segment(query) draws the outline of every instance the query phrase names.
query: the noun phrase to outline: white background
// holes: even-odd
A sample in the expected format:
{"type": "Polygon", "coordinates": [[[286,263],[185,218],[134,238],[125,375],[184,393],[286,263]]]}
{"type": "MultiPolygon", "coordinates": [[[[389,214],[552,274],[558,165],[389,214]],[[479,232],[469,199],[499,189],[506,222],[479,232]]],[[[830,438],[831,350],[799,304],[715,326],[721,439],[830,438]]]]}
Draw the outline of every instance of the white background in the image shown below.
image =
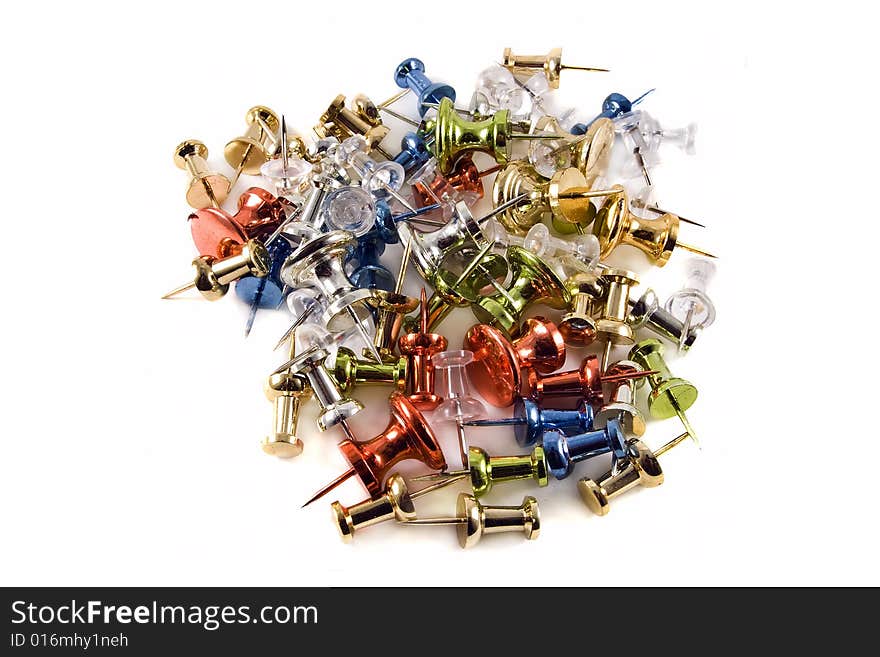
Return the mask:
{"type": "MultiPolygon", "coordinates": [[[[8,585],[367,585],[880,584],[877,563],[876,421],[875,279],[877,207],[876,20],[858,3],[810,4],[596,3],[238,3],[169,4],[30,3],[6,10],[0,42],[3,72],[4,287],[0,480],[0,583],[8,585]],[[208,143],[211,163],[225,171],[221,146],[242,131],[244,111],[259,102],[286,114],[289,125],[306,134],[335,95],[365,92],[377,101],[394,94],[393,67],[406,56],[423,58],[430,76],[453,83],[465,104],[477,74],[506,48],[537,54],[561,45],[568,63],[611,67],[610,75],[563,72],[561,98],[592,113],[611,90],[633,95],[658,87],[644,107],[670,126],[699,121],[696,158],[669,153],[656,176],[663,204],[710,227],[682,229],[688,240],[721,255],[713,292],[719,320],[672,369],[697,384],[701,396],[688,415],[704,440],[701,452],[686,443],[662,458],[667,483],[615,499],[608,517],[594,517],[581,504],[574,481],[607,465],[581,464],[575,476],[542,489],[513,485],[494,490],[488,502],[512,504],[533,493],[541,502],[543,529],[537,541],[494,535],[469,552],[459,550],[452,528],[371,527],[344,546],[328,516],[329,501],[356,502],[365,496],[354,480],[304,511],[300,503],[347,465],[334,446],[343,435],[314,431],[311,411],[300,420],[306,453],[286,463],[262,454],[258,442],[270,428],[271,409],[262,392],[263,377],[283,356],[270,348],[287,321],[283,314],[260,313],[250,339],[242,339],[246,311],[232,295],[217,303],[159,301],[160,294],[188,278],[193,250],[186,221],[185,176],[170,161],[174,144],[192,136],[208,143]]],[[[367,439],[386,423],[385,391],[356,393],[369,406],[351,425],[367,439]]],[[[470,440],[496,454],[519,450],[504,432],[474,429],[470,440]]],[[[667,269],[645,270],[644,282],[666,294],[679,283],[676,254],[667,269]]],[[[456,489],[423,498],[423,516],[451,512],[456,489]]],[[[656,447],[679,430],[675,420],[651,424],[645,440],[656,447]]],[[[464,309],[442,327],[454,346],[472,319],[464,309]]],[[[454,465],[453,435],[440,432],[454,465]]],[[[412,115],[416,105],[410,97],[397,108],[412,115]]],[[[406,291],[419,290],[413,274],[406,291]]]]}

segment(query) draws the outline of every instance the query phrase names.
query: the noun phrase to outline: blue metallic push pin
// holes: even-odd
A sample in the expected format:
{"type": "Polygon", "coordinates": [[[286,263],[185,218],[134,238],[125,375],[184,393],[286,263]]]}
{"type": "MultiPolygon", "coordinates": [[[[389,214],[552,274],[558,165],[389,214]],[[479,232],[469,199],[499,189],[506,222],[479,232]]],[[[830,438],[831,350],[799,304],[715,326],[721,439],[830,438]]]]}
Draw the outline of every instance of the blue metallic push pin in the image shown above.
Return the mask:
{"type": "Polygon", "coordinates": [[[545,433],[543,439],[543,446],[549,471],[555,478],[560,479],[566,478],[572,473],[575,463],[585,460],[610,452],[618,459],[624,459],[628,453],[625,435],[620,426],[618,420],[614,419],[608,422],[604,428],[568,437],[556,429],[545,433]]]}
{"type": "Polygon", "coordinates": [[[422,118],[429,108],[424,103],[439,104],[443,98],[448,98],[454,103],[456,96],[455,90],[452,86],[442,83],[434,83],[424,74],[425,66],[423,62],[416,58],[408,58],[396,67],[394,77],[395,83],[402,89],[409,88],[415,93],[419,101],[419,113],[422,118]]]}
{"type": "Polygon", "coordinates": [[[547,431],[556,430],[566,435],[573,435],[590,431],[593,427],[593,410],[589,403],[583,400],[577,409],[571,410],[542,409],[537,403],[529,399],[519,397],[515,402],[513,410],[514,418],[475,420],[463,422],[464,426],[490,426],[513,425],[515,439],[520,446],[533,446],[547,431]]]}
{"type": "Polygon", "coordinates": [[[236,296],[250,306],[251,310],[247,323],[245,335],[249,335],[258,309],[274,309],[278,307],[283,299],[283,293],[284,285],[280,278],[280,270],[287,258],[294,250],[287,240],[282,239],[274,241],[266,247],[270,260],[269,274],[264,277],[246,276],[238,280],[235,285],[236,296]]]}
{"type": "Polygon", "coordinates": [[[585,134],[591,124],[600,118],[607,118],[612,120],[621,116],[631,111],[633,107],[639,103],[649,94],[655,90],[652,88],[631,102],[626,96],[615,92],[608,95],[604,100],[602,104],[602,112],[599,114],[588,124],[580,123],[575,124],[570,130],[571,134],[577,135],[581,135],[585,134]]]}
{"type": "Polygon", "coordinates": [[[394,161],[401,165],[408,176],[423,166],[432,156],[425,141],[421,136],[414,132],[407,132],[401,140],[401,151],[398,155],[394,157],[394,161]]]}
{"type": "Polygon", "coordinates": [[[391,292],[395,288],[396,279],[389,269],[382,265],[379,258],[385,249],[385,243],[379,231],[371,230],[357,239],[357,245],[353,250],[349,258],[357,262],[357,266],[351,273],[349,278],[356,287],[363,289],[379,289],[391,292]]]}
{"type": "Polygon", "coordinates": [[[444,226],[445,222],[429,219],[422,216],[440,208],[440,204],[434,204],[420,208],[414,211],[393,215],[390,207],[384,199],[377,199],[375,203],[376,212],[373,226],[371,230],[376,231],[385,244],[395,244],[399,242],[399,234],[396,225],[402,221],[414,221],[428,224],[436,228],[444,226]]]}

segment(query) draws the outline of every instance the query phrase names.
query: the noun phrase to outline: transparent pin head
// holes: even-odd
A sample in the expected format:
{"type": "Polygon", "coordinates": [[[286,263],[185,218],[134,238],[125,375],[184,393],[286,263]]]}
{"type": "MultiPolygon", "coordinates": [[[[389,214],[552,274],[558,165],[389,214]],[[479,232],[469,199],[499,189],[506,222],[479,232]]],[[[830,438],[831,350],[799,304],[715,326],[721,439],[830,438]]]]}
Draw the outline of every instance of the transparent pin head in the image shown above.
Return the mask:
{"type": "Polygon", "coordinates": [[[716,264],[710,260],[701,258],[692,258],[685,264],[685,287],[673,293],[667,300],[665,304],[665,309],[682,322],[688,322],[690,327],[705,328],[709,326],[714,322],[716,313],[714,304],[707,293],[708,286],[716,271],[716,264]]]}
{"type": "Polygon", "coordinates": [[[524,242],[524,238],[513,234],[507,231],[501,223],[497,219],[493,217],[483,223],[481,229],[485,237],[488,242],[496,242],[502,246],[507,247],[512,245],[523,246],[524,242]]]}
{"type": "Polygon", "coordinates": [[[639,109],[622,115],[613,120],[615,132],[621,136],[627,152],[634,156],[628,160],[624,174],[630,176],[640,174],[641,166],[638,160],[639,156],[647,167],[655,167],[661,162],[656,148],[651,149],[642,132],[640,124],[643,114],[639,109]]]}
{"type": "Polygon", "coordinates": [[[332,191],[327,195],[321,210],[323,220],[330,230],[344,230],[352,233],[356,236],[361,236],[368,232],[374,225],[376,213],[376,208],[373,196],[362,187],[346,186],[332,191]]]}
{"type": "Polygon", "coordinates": [[[499,94],[504,91],[518,86],[512,73],[506,68],[497,64],[493,64],[482,71],[478,76],[476,84],[476,89],[485,95],[489,101],[497,107],[500,103],[499,94]]]}
{"type": "Polygon", "coordinates": [[[260,169],[261,174],[272,186],[276,196],[287,198],[293,197],[297,200],[301,198],[301,189],[307,181],[312,171],[312,165],[303,159],[296,157],[289,157],[286,165],[281,157],[265,162],[260,169]]]}
{"type": "Polygon", "coordinates": [[[552,178],[555,173],[561,169],[570,167],[572,163],[572,151],[565,147],[566,142],[563,138],[559,140],[532,140],[529,145],[528,156],[529,161],[537,173],[546,178],[552,178]]]}
{"type": "Polygon", "coordinates": [[[656,120],[652,120],[652,124],[642,126],[642,132],[648,142],[656,149],[665,144],[673,145],[677,147],[688,155],[693,155],[696,153],[695,144],[697,125],[696,123],[691,123],[681,128],[675,129],[664,129],[656,120]]]}
{"type": "Polygon", "coordinates": [[[592,234],[575,235],[571,240],[564,240],[551,235],[549,228],[545,224],[539,223],[530,228],[523,241],[523,248],[536,254],[540,257],[551,257],[572,256],[581,262],[587,270],[592,270],[598,261],[600,250],[598,239],[592,234]]]}
{"type": "Polygon", "coordinates": [[[471,394],[468,380],[465,374],[465,369],[473,360],[473,353],[465,350],[443,352],[433,355],[431,360],[435,370],[435,390],[445,399],[434,411],[434,416],[443,421],[466,421],[485,418],[487,414],[485,406],[471,394]]]}
{"type": "Polygon", "coordinates": [[[478,90],[473,93],[468,109],[473,115],[475,120],[479,120],[492,114],[495,109],[487,96],[484,92],[478,90]]]}
{"type": "Polygon", "coordinates": [[[321,314],[326,307],[326,303],[323,297],[317,289],[312,287],[300,287],[292,289],[287,295],[286,302],[287,306],[292,315],[296,318],[300,317],[307,312],[311,312],[304,323],[322,323],[321,314]]]}

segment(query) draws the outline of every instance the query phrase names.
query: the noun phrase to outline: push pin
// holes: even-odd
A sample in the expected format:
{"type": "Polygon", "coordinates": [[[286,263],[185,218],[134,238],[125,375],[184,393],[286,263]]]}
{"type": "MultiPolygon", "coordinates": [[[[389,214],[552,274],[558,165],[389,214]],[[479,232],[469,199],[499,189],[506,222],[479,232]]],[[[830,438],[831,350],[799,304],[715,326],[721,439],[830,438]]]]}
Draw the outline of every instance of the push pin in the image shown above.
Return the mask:
{"type": "Polygon", "coordinates": [[[206,161],[208,154],[208,149],[202,142],[195,140],[187,140],[178,145],[174,152],[174,162],[177,167],[186,171],[190,177],[186,197],[187,202],[192,208],[201,209],[210,206],[219,209],[222,202],[227,198],[231,185],[230,181],[226,176],[210,170],[206,161]]]}
{"type": "Polygon", "coordinates": [[[647,339],[638,343],[631,349],[629,357],[645,369],[653,371],[647,379],[652,390],[648,398],[649,411],[654,418],[665,419],[677,414],[687,433],[698,446],[699,440],[685,413],[694,403],[698,394],[696,387],[684,379],[673,377],[663,357],[663,346],[657,339],[647,339]]]}
{"type": "Polygon", "coordinates": [[[439,518],[410,520],[403,522],[400,526],[457,525],[458,542],[462,548],[470,548],[477,544],[484,534],[507,532],[523,532],[527,540],[533,540],[538,537],[540,528],[539,510],[537,500],[530,496],[525,497],[521,506],[496,506],[482,505],[472,496],[461,493],[458,498],[455,518],[439,518]]]}
{"type": "Polygon", "coordinates": [[[393,158],[393,161],[403,167],[406,175],[410,175],[424,165],[432,156],[425,141],[421,136],[414,132],[410,132],[405,134],[401,141],[401,150],[399,154],[393,158]]]}
{"type": "Polygon", "coordinates": [[[394,159],[380,148],[380,143],[390,132],[389,128],[381,123],[377,125],[367,120],[355,112],[345,107],[345,95],[338,95],[319,120],[319,124],[314,127],[314,132],[321,138],[335,137],[341,142],[354,135],[359,135],[365,138],[370,148],[376,150],[389,160],[394,159]]]}
{"type": "Polygon", "coordinates": [[[372,194],[360,186],[347,185],[330,191],[326,196],[321,211],[324,225],[330,230],[344,230],[357,237],[361,237],[371,230],[375,222],[376,216],[376,206],[372,194]]]}
{"type": "Polygon", "coordinates": [[[362,185],[372,194],[380,197],[384,194],[390,195],[410,211],[416,210],[398,193],[404,182],[406,175],[403,167],[392,159],[379,163],[368,156],[370,145],[362,135],[354,135],[346,139],[328,154],[335,159],[339,165],[348,166],[355,170],[362,179],[362,185]]]}
{"type": "Polygon", "coordinates": [[[562,55],[561,48],[555,48],[545,55],[515,55],[510,48],[506,48],[503,54],[502,65],[515,75],[531,75],[536,72],[543,72],[551,89],[558,89],[561,70],[576,70],[596,72],[609,72],[609,69],[590,67],[563,65],[561,61],[562,55]]]}
{"type": "Polygon", "coordinates": [[[417,58],[409,58],[400,63],[395,70],[394,79],[397,86],[403,89],[410,89],[417,96],[419,103],[419,115],[423,118],[428,109],[425,103],[439,104],[444,97],[454,104],[456,96],[455,89],[448,84],[434,83],[425,75],[425,64],[417,58]]]}
{"type": "Polygon", "coordinates": [[[602,405],[603,401],[602,385],[608,383],[616,383],[623,380],[645,377],[654,372],[641,371],[637,372],[630,371],[613,374],[607,373],[603,375],[600,370],[598,358],[594,355],[587,355],[579,368],[542,376],[533,370],[528,370],[523,384],[523,395],[539,404],[551,400],[557,403],[566,400],[585,401],[596,406],[602,405]]]}
{"type": "Polygon", "coordinates": [[[382,496],[377,499],[369,499],[347,508],[337,501],[332,503],[331,507],[340,535],[344,542],[350,542],[358,530],[393,519],[401,522],[416,519],[416,512],[413,500],[433,491],[448,485],[452,481],[444,481],[410,493],[402,475],[395,473],[389,476],[382,496]]]}
{"type": "Polygon", "coordinates": [[[699,330],[696,326],[686,330],[685,325],[669,312],[661,308],[656,294],[653,289],[647,288],[638,300],[628,299],[629,309],[628,322],[634,331],[644,327],[677,345],[679,350],[686,351],[692,347],[699,334],[699,330]]]}
{"type": "Polygon", "coordinates": [[[500,110],[484,120],[478,121],[468,121],[460,118],[452,102],[445,97],[438,105],[426,105],[439,108],[435,117],[426,121],[424,133],[433,136],[433,149],[441,173],[445,174],[451,171],[454,162],[464,153],[472,151],[485,152],[489,154],[500,164],[508,162],[510,142],[515,140],[558,139],[556,135],[543,135],[514,133],[508,110],[500,110]]]}
{"type": "Polygon", "coordinates": [[[628,447],[624,433],[618,420],[612,419],[606,423],[605,427],[572,436],[567,436],[561,432],[554,430],[546,432],[543,437],[543,447],[546,455],[549,472],[557,479],[562,480],[573,472],[575,463],[611,452],[615,459],[624,459],[628,453],[628,447]]]}
{"type": "MultiPolygon", "coordinates": [[[[265,453],[283,458],[298,456],[303,451],[303,442],[296,434],[299,410],[303,399],[311,395],[311,389],[305,376],[287,371],[271,374],[266,381],[265,394],[273,404],[273,433],[263,440],[262,447],[265,453]]],[[[294,358],[294,342],[291,341],[290,357],[294,358]]]]}
{"type": "MultiPolygon", "coordinates": [[[[635,396],[636,388],[644,384],[644,379],[618,380],[611,384],[607,403],[595,414],[594,425],[598,428],[606,426],[608,421],[616,420],[627,435],[639,437],[645,434],[646,426],[645,420],[641,412],[635,405],[635,396]]],[[[609,377],[631,371],[642,371],[642,367],[633,361],[623,360],[612,365],[608,370],[609,377]]]]}
{"type": "Polygon", "coordinates": [[[225,296],[231,283],[248,274],[256,276],[266,276],[269,270],[269,256],[265,247],[257,240],[250,240],[243,244],[238,244],[228,257],[220,259],[209,256],[200,256],[192,261],[196,271],[193,281],[179,287],[164,295],[161,299],[169,299],[191,289],[196,289],[206,300],[213,301],[225,296]]]}
{"type": "Polygon", "coordinates": [[[408,364],[406,357],[401,356],[392,361],[379,363],[359,359],[354,352],[341,346],[336,353],[333,371],[333,376],[343,393],[349,393],[358,385],[391,385],[403,392],[405,387],[408,364]]]}
{"type": "Polygon", "coordinates": [[[368,290],[355,287],[345,274],[343,260],[348,250],[356,247],[356,240],[353,235],[345,231],[332,231],[318,236],[302,245],[288,258],[281,271],[282,280],[292,288],[304,285],[313,285],[321,290],[327,301],[327,306],[322,316],[330,332],[338,332],[353,326],[358,330],[366,346],[370,348],[376,361],[380,362],[380,356],[373,346],[373,341],[368,335],[363,323],[371,316],[371,307],[375,306],[383,293],[381,290],[368,290]]]}
{"type": "Polygon", "coordinates": [[[295,138],[296,147],[292,147],[288,142],[288,137],[285,116],[281,115],[280,156],[271,159],[260,166],[260,173],[272,183],[276,196],[290,199],[299,198],[303,187],[314,166],[305,159],[306,153],[305,145],[301,138],[295,138]]]}
{"type": "Polygon", "coordinates": [[[536,403],[526,398],[517,397],[513,410],[513,417],[509,418],[480,420],[474,420],[462,423],[466,426],[513,426],[515,439],[520,446],[526,447],[535,445],[547,431],[556,430],[566,435],[575,435],[593,430],[593,408],[583,400],[575,410],[543,409],[536,403]]]}
{"type": "Polygon", "coordinates": [[[659,163],[659,159],[656,155],[656,151],[650,149],[641,131],[640,124],[642,113],[638,110],[621,115],[614,120],[615,130],[620,133],[628,150],[633,156],[635,163],[639,168],[648,188],[653,185],[650,175],[649,169],[659,163]]]}
{"type": "Polygon", "coordinates": [[[617,247],[624,244],[632,246],[645,253],[651,262],[660,268],[666,264],[676,246],[702,256],[715,258],[716,256],[679,241],[678,236],[680,217],[670,213],[665,214],[656,219],[646,219],[635,215],[629,209],[627,195],[622,186],[617,185],[614,192],[608,196],[596,216],[593,226],[593,234],[598,238],[601,248],[600,257],[604,259],[617,247]]]}
{"type": "Polygon", "coordinates": [[[344,396],[336,382],[325,366],[325,362],[334,347],[334,341],[327,330],[318,325],[309,325],[300,329],[300,335],[306,335],[309,344],[305,352],[287,362],[283,368],[295,374],[300,373],[307,378],[321,412],[316,421],[318,427],[322,432],[339,424],[349,438],[353,437],[346,421],[365,408],[359,401],[344,396]],[[303,329],[311,329],[306,333],[303,329]]]}
{"type": "Polygon", "coordinates": [[[611,499],[637,486],[642,486],[647,488],[659,486],[663,483],[664,477],[662,469],[657,458],[673,447],[679,444],[688,437],[688,433],[683,433],[653,453],[641,440],[631,441],[629,445],[630,454],[624,459],[616,462],[612,469],[599,478],[598,483],[590,478],[579,479],[577,486],[582,499],[588,508],[597,515],[607,515],[611,499]]]}
{"type": "Polygon", "coordinates": [[[275,196],[260,188],[252,187],[243,192],[238,201],[238,211],[233,215],[221,209],[213,208],[202,208],[190,214],[188,219],[194,244],[201,255],[209,255],[221,258],[227,257],[237,245],[249,239],[257,239],[269,246],[270,240],[265,238],[286,220],[286,206],[275,196]]]}
{"type": "Polygon", "coordinates": [[[577,123],[572,127],[571,133],[577,135],[584,135],[593,124],[601,119],[605,119],[610,121],[619,117],[632,111],[633,106],[638,104],[656,89],[650,89],[634,100],[630,101],[627,97],[619,93],[610,93],[603,101],[602,106],[602,110],[590,124],[577,123]]]}
{"type": "Polygon", "coordinates": [[[663,129],[657,120],[646,112],[641,112],[640,129],[649,149],[655,152],[664,143],[676,146],[688,155],[695,155],[695,142],[697,127],[696,123],[691,123],[682,128],[674,129],[663,129]]]}
{"type": "Polygon", "coordinates": [[[499,206],[516,197],[525,196],[526,200],[510,208],[499,215],[499,220],[509,231],[521,234],[544,219],[552,217],[562,222],[584,227],[589,226],[596,214],[596,209],[590,199],[607,195],[607,190],[591,190],[587,187],[585,177],[578,169],[571,167],[557,171],[549,181],[545,180],[526,162],[513,162],[500,172],[493,183],[493,204],[499,206]]]}
{"type": "Polygon", "coordinates": [[[396,463],[409,459],[420,461],[432,469],[441,470],[446,469],[446,461],[433,433],[424,418],[402,393],[393,392],[389,401],[391,420],[384,431],[372,439],[358,442],[352,439],[346,439],[339,444],[339,448],[351,465],[349,469],[313,496],[303,507],[315,501],[351,477],[357,475],[373,499],[379,499],[382,494],[382,483],[396,463]]]}
{"type": "Polygon", "coordinates": [[[483,449],[471,446],[468,451],[468,468],[464,470],[438,472],[413,478],[413,481],[456,481],[469,478],[475,497],[481,497],[489,493],[494,485],[511,481],[530,479],[534,480],[540,488],[548,485],[548,471],[546,457],[542,446],[536,446],[530,454],[514,456],[498,456],[492,457],[483,449]]]}
{"type": "Polygon", "coordinates": [[[520,247],[510,245],[505,253],[509,268],[511,280],[506,288],[497,290],[494,294],[481,297],[471,310],[480,322],[494,326],[510,335],[515,335],[518,331],[520,320],[527,308],[533,304],[543,304],[558,310],[566,308],[571,303],[570,295],[563,282],[547,263],[535,255],[520,247]]]}
{"type": "Polygon", "coordinates": [[[445,351],[431,356],[433,367],[440,373],[438,388],[444,391],[443,397],[444,401],[434,410],[435,417],[447,422],[455,422],[463,468],[468,466],[468,447],[463,425],[466,422],[486,417],[485,405],[471,395],[464,369],[473,361],[473,354],[465,349],[458,351],[445,351]]]}
{"type": "Polygon", "coordinates": [[[686,279],[684,287],[670,295],[665,304],[665,310],[683,323],[682,338],[679,342],[679,349],[685,349],[685,337],[690,335],[691,331],[700,331],[711,325],[714,321],[716,313],[714,303],[706,292],[709,283],[715,275],[716,267],[713,262],[703,259],[691,258],[686,264],[686,279]]]}
{"type": "Polygon", "coordinates": [[[401,336],[398,341],[398,346],[400,353],[408,357],[407,383],[406,387],[409,401],[418,409],[427,410],[432,410],[438,407],[442,398],[434,392],[434,367],[431,356],[445,350],[448,342],[444,336],[433,333],[428,333],[427,324],[427,303],[425,289],[421,290],[421,330],[416,333],[412,333],[401,336]]]}
{"type": "Polygon", "coordinates": [[[593,309],[605,296],[605,289],[596,275],[591,272],[581,271],[575,273],[566,280],[566,284],[572,299],[569,309],[560,320],[558,328],[567,346],[584,347],[590,345],[597,337],[597,327],[593,315],[593,309]]]}
{"type": "Polygon", "coordinates": [[[636,273],[621,269],[607,269],[603,272],[602,280],[606,290],[604,307],[596,323],[596,339],[604,343],[601,365],[601,371],[605,372],[608,367],[613,348],[619,345],[630,345],[634,343],[633,330],[627,321],[629,309],[628,302],[631,288],[639,283],[636,273]]]}
{"type": "Polygon", "coordinates": [[[371,231],[360,237],[350,259],[357,263],[350,275],[350,279],[356,287],[367,289],[380,289],[390,292],[395,288],[395,278],[389,269],[380,263],[380,255],[385,251],[385,242],[376,231],[371,231]]]}
{"type": "Polygon", "coordinates": [[[235,288],[235,293],[238,298],[250,306],[250,312],[246,328],[246,336],[249,334],[258,309],[277,309],[283,299],[283,289],[284,285],[280,278],[280,270],[286,260],[292,252],[292,247],[284,240],[277,240],[266,247],[270,263],[267,275],[262,277],[245,276],[236,281],[235,288]]]}
{"type": "Polygon", "coordinates": [[[394,285],[392,293],[385,298],[384,302],[379,305],[373,341],[374,348],[380,355],[382,362],[388,362],[394,359],[393,352],[398,340],[403,323],[405,314],[415,309],[420,302],[402,294],[403,285],[411,253],[411,243],[407,242],[404,246],[400,267],[394,285]]]}
{"type": "Polygon", "coordinates": [[[451,211],[457,202],[462,201],[471,206],[485,194],[481,178],[497,171],[501,167],[492,167],[480,172],[469,154],[464,154],[456,161],[451,171],[446,175],[439,173],[436,160],[431,159],[412,175],[411,180],[413,197],[417,205],[424,206],[433,203],[443,203],[443,209],[451,211]]]}
{"type": "Polygon", "coordinates": [[[261,166],[269,161],[277,147],[278,141],[276,134],[280,126],[280,120],[276,113],[264,106],[257,105],[249,109],[245,116],[248,127],[244,135],[236,138],[227,143],[224,150],[224,156],[227,162],[236,171],[231,182],[233,186],[243,172],[248,175],[259,175],[261,166]]]}
{"type": "Polygon", "coordinates": [[[489,325],[481,324],[471,327],[464,336],[464,347],[474,354],[473,362],[469,363],[468,370],[471,381],[484,399],[495,407],[509,407],[518,397],[521,389],[522,373],[524,369],[533,368],[545,373],[553,372],[565,363],[566,351],[562,337],[554,323],[541,317],[534,317],[526,320],[518,338],[511,342],[497,329],[489,325]]]}

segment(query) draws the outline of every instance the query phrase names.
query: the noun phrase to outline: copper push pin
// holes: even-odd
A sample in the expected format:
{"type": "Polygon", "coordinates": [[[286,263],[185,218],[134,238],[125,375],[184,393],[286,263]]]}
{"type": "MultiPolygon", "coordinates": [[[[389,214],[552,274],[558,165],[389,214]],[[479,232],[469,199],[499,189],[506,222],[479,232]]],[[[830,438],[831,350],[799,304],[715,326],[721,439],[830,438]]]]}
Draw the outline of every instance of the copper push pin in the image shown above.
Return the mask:
{"type": "Polygon", "coordinates": [[[657,419],[665,419],[677,415],[693,441],[699,446],[699,440],[685,413],[695,402],[698,394],[697,388],[686,380],[672,375],[663,357],[663,345],[657,339],[647,339],[636,344],[630,351],[630,358],[646,370],[651,369],[648,382],[651,387],[651,393],[648,399],[649,412],[657,419]]]}
{"type": "Polygon", "coordinates": [[[393,519],[401,522],[416,519],[416,512],[413,500],[448,485],[455,480],[442,481],[410,493],[403,477],[395,472],[388,477],[383,494],[377,499],[369,499],[349,507],[344,506],[337,501],[331,504],[334,519],[343,542],[351,542],[355,532],[361,529],[393,519]]]}
{"type": "Polygon", "coordinates": [[[637,486],[649,488],[661,485],[665,477],[657,458],[689,437],[686,431],[653,452],[641,440],[634,440],[629,443],[629,455],[623,459],[616,461],[613,468],[598,478],[598,482],[586,477],[578,481],[577,486],[584,504],[596,515],[607,515],[611,499],[637,486]]]}
{"type": "Polygon", "coordinates": [[[716,256],[678,240],[679,225],[681,220],[679,216],[667,213],[655,219],[647,219],[637,216],[630,211],[628,197],[622,186],[616,185],[614,193],[608,196],[598,212],[593,225],[593,233],[599,241],[601,249],[600,258],[605,258],[620,245],[629,245],[641,250],[654,265],[661,267],[666,264],[676,246],[702,256],[715,258],[716,256]]]}
{"type": "Polygon", "coordinates": [[[489,325],[482,324],[471,327],[464,336],[464,348],[474,353],[473,361],[467,366],[470,379],[481,396],[492,405],[498,407],[509,407],[520,395],[523,369],[534,368],[543,373],[553,372],[565,363],[566,351],[562,336],[553,322],[541,317],[534,317],[526,320],[518,338],[512,341],[505,337],[501,331],[489,325]]]}
{"type": "Polygon", "coordinates": [[[225,176],[209,169],[206,159],[209,151],[203,142],[196,140],[186,140],[176,147],[174,153],[174,162],[177,167],[186,171],[190,178],[187,190],[186,199],[189,205],[195,209],[205,208],[211,206],[219,209],[222,202],[227,198],[231,185],[229,179],[225,176]]]}
{"type": "Polygon", "coordinates": [[[443,399],[434,392],[434,366],[432,362],[432,355],[444,351],[448,343],[444,336],[434,333],[429,333],[427,327],[427,304],[426,293],[423,287],[421,294],[421,303],[420,308],[421,328],[420,332],[407,334],[400,337],[398,341],[399,352],[408,357],[407,384],[406,388],[409,401],[417,408],[423,410],[431,410],[436,408],[443,399]]]}
{"type": "Polygon", "coordinates": [[[609,69],[601,68],[565,65],[561,63],[562,55],[562,48],[555,48],[545,55],[515,55],[510,48],[506,48],[503,54],[502,65],[515,75],[531,76],[539,72],[543,72],[551,89],[559,88],[560,74],[562,70],[576,70],[594,72],[609,72],[609,69]]]}
{"type": "Polygon", "coordinates": [[[276,196],[260,188],[252,187],[244,191],[238,199],[238,210],[234,215],[217,208],[202,208],[190,214],[188,218],[193,241],[200,255],[209,255],[221,258],[229,256],[231,248],[250,239],[259,239],[267,247],[270,242],[268,238],[286,218],[286,207],[276,196]]]}
{"type": "Polygon", "coordinates": [[[191,261],[196,270],[193,281],[180,286],[162,296],[162,299],[170,299],[190,289],[196,289],[204,299],[211,301],[218,300],[228,292],[230,283],[248,274],[259,277],[267,276],[270,264],[268,252],[262,244],[255,240],[250,240],[242,244],[238,244],[233,247],[229,256],[219,259],[212,256],[201,256],[191,261]]]}
{"type": "Polygon", "coordinates": [[[557,404],[569,401],[578,403],[585,401],[595,406],[603,405],[603,384],[612,383],[650,376],[655,371],[626,371],[614,374],[608,373],[602,376],[597,355],[587,355],[579,368],[542,376],[530,368],[523,382],[523,395],[540,404],[550,400],[557,404]]]}
{"type": "Polygon", "coordinates": [[[538,503],[534,497],[526,496],[521,506],[496,506],[482,505],[473,496],[462,493],[458,497],[455,517],[408,520],[400,524],[404,526],[449,525],[457,525],[457,532],[459,543],[462,548],[470,548],[477,544],[483,535],[487,534],[507,532],[522,532],[527,540],[534,540],[539,536],[540,522],[538,503]]]}
{"type": "Polygon", "coordinates": [[[368,441],[355,441],[347,438],[338,445],[351,465],[349,469],[315,494],[302,506],[305,507],[329,492],[352,476],[357,475],[373,499],[379,499],[382,494],[382,482],[396,463],[409,459],[421,461],[431,469],[442,470],[447,467],[442,451],[425,419],[403,394],[394,391],[389,400],[391,419],[385,431],[368,441]]]}
{"type": "Polygon", "coordinates": [[[244,135],[237,137],[226,144],[224,151],[226,162],[236,171],[230,185],[234,185],[242,173],[249,175],[259,175],[261,166],[267,162],[275,152],[278,142],[277,134],[280,126],[280,119],[275,112],[264,106],[257,105],[248,110],[244,118],[248,126],[244,135]]]}

